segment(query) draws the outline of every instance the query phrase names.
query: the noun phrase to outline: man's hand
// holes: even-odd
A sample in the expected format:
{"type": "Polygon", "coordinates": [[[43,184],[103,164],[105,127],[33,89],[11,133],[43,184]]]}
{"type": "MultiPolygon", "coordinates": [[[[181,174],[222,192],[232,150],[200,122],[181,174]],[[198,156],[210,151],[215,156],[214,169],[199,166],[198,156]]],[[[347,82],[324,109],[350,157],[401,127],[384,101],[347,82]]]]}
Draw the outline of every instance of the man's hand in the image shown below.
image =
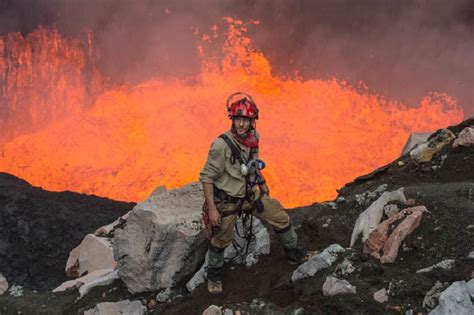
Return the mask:
{"type": "Polygon", "coordinates": [[[214,206],[210,206],[208,209],[209,221],[212,227],[213,226],[220,226],[221,220],[221,216],[217,209],[214,204],[214,206]]]}
{"type": "Polygon", "coordinates": [[[221,216],[217,209],[217,208],[214,202],[214,191],[213,184],[209,183],[203,183],[203,188],[204,194],[208,208],[207,208],[209,219],[211,226],[219,226],[221,222],[221,216]]]}
{"type": "Polygon", "coordinates": [[[264,184],[263,182],[263,184],[259,186],[259,188],[262,193],[267,195],[268,197],[270,194],[270,192],[268,187],[265,182],[264,184]]]}

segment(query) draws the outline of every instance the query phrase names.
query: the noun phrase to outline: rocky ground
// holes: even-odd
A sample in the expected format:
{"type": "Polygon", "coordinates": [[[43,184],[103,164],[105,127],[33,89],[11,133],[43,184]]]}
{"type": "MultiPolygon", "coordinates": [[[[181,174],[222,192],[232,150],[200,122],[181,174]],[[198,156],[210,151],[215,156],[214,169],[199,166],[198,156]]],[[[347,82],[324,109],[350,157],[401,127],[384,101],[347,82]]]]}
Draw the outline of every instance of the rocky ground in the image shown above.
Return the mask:
{"type": "MultiPolygon", "coordinates": [[[[416,205],[424,205],[431,213],[423,215],[420,226],[406,238],[394,263],[382,264],[375,258],[362,252],[363,245],[359,240],[352,249],[346,250],[335,264],[311,277],[294,282],[290,280],[295,267],[287,265],[283,251],[272,236],[272,249],[270,255],[262,256],[257,264],[250,267],[227,265],[224,274],[224,293],[220,296],[210,296],[203,285],[191,293],[186,292],[185,281],[173,289],[171,301],[159,303],[149,311],[154,314],[201,314],[211,304],[243,313],[258,314],[392,314],[427,314],[430,310],[422,306],[425,295],[437,281],[448,284],[462,280],[467,281],[474,277],[474,260],[466,257],[474,250],[474,146],[453,148],[450,143],[428,163],[416,164],[407,154],[372,173],[360,177],[340,190],[338,199],[332,203],[319,203],[291,210],[290,215],[303,244],[309,248],[321,250],[334,243],[349,247],[353,227],[360,213],[366,209],[372,200],[366,196],[366,203],[361,202],[360,194],[376,190],[381,185],[386,184],[388,192],[404,186],[406,198],[414,199],[416,205]],[[334,274],[356,287],[356,293],[328,297],[323,294],[322,287],[327,277],[334,274]],[[431,266],[446,259],[454,259],[454,267],[448,270],[438,269],[425,273],[415,273],[419,269],[431,266]],[[336,269],[346,257],[354,267],[354,272],[342,276],[336,269]],[[388,302],[380,303],[373,299],[373,293],[384,288],[389,290],[388,302]]],[[[120,280],[107,286],[95,288],[79,301],[77,289],[55,294],[47,290],[64,281],[63,271],[69,250],[78,244],[84,235],[109,222],[130,209],[132,205],[70,193],[55,193],[43,192],[18,179],[2,174],[0,184],[1,238],[0,270],[10,282],[26,287],[22,297],[13,297],[7,293],[0,297],[0,314],[75,314],[92,308],[100,301],[141,300],[145,304],[156,298],[157,291],[132,296],[120,280]],[[24,214],[12,216],[11,205],[22,210],[24,214]],[[27,223],[30,233],[23,233],[21,220],[27,223]],[[45,281],[39,276],[38,265],[50,281],[45,281]],[[94,211],[86,211],[93,204],[97,206],[94,211]],[[42,255],[55,257],[45,261],[42,255]],[[34,225],[41,218],[44,224],[34,225]],[[61,254],[56,253],[61,248],[61,254]]],[[[456,136],[464,127],[474,125],[474,118],[449,128],[456,136]]]]}

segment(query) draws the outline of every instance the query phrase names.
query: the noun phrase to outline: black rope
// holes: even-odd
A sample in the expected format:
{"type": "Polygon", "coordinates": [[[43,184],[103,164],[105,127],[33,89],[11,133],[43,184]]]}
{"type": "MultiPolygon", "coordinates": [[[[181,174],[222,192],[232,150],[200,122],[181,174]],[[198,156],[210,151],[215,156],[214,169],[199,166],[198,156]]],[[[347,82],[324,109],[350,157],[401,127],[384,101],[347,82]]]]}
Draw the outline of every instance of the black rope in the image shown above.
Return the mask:
{"type": "Polygon", "coordinates": [[[253,216],[249,213],[244,212],[238,216],[242,218],[242,225],[243,231],[242,235],[239,231],[237,221],[234,224],[236,232],[238,236],[246,241],[245,249],[236,242],[234,238],[232,244],[236,252],[236,254],[228,261],[233,262],[238,256],[243,257],[247,257],[252,239],[254,238],[253,229],[253,216]],[[250,216],[250,222],[249,227],[246,231],[246,223],[249,219],[250,216]]]}

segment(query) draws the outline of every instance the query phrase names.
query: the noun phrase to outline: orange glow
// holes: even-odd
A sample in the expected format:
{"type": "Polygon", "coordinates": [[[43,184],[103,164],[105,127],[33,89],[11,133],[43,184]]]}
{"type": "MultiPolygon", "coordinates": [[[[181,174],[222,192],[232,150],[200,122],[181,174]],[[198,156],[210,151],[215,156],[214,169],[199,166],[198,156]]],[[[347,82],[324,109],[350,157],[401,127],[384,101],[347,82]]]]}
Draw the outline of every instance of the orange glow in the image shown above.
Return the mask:
{"type": "MultiPolygon", "coordinates": [[[[64,112],[45,127],[35,132],[17,137],[3,146],[0,156],[0,170],[14,174],[48,190],[69,190],[110,197],[114,199],[139,201],[147,197],[156,186],[177,187],[196,180],[205,161],[210,144],[218,135],[230,127],[225,108],[226,97],[237,90],[251,94],[260,108],[260,119],[257,124],[261,139],[261,156],[267,163],[265,174],[273,196],[280,199],[286,207],[302,205],[336,197],[336,189],[360,175],[368,172],[396,158],[410,132],[434,130],[461,121],[464,115],[453,99],[446,95],[436,94],[424,98],[416,108],[385,99],[366,90],[361,91],[339,80],[304,80],[298,77],[283,78],[272,75],[270,63],[262,53],[254,50],[250,38],[245,36],[246,27],[259,22],[246,23],[227,18],[228,25],[222,58],[209,57],[207,44],[217,36],[217,27],[213,27],[212,34],[195,34],[206,40],[197,49],[202,61],[202,71],[196,78],[169,80],[154,79],[135,86],[129,86],[106,91],[99,96],[92,108],[83,111],[84,87],[78,82],[63,81],[62,90],[71,88],[78,97],[56,96],[65,102],[48,109],[53,116],[57,111],[64,112]]],[[[51,71],[58,66],[54,56],[42,55],[46,62],[30,66],[51,71]]],[[[62,41],[56,31],[48,30],[57,41],[62,41]]],[[[16,93],[24,93],[20,85],[16,93]]],[[[32,106],[34,111],[43,109],[32,106]]],[[[57,91],[49,91],[54,96],[57,91]]]]}

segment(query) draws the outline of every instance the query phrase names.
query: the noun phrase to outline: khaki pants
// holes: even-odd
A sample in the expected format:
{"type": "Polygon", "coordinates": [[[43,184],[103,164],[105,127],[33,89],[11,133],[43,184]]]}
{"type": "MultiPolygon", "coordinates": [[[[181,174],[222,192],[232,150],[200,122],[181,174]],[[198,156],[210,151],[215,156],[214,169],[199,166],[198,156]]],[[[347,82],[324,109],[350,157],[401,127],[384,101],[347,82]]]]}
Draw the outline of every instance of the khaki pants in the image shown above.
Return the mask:
{"type": "MultiPolygon", "coordinates": [[[[252,203],[245,201],[242,207],[242,211],[251,212],[255,217],[272,225],[275,230],[281,230],[288,227],[290,223],[288,215],[278,200],[273,199],[266,195],[263,195],[262,200],[264,208],[263,212],[257,212],[252,203]]],[[[237,214],[225,216],[221,216],[221,223],[218,231],[213,236],[211,240],[212,245],[219,248],[225,248],[232,243],[234,236],[234,224],[237,219],[237,214]]],[[[221,202],[215,204],[221,214],[223,214],[228,211],[234,211],[238,208],[236,204],[221,202]]]]}

